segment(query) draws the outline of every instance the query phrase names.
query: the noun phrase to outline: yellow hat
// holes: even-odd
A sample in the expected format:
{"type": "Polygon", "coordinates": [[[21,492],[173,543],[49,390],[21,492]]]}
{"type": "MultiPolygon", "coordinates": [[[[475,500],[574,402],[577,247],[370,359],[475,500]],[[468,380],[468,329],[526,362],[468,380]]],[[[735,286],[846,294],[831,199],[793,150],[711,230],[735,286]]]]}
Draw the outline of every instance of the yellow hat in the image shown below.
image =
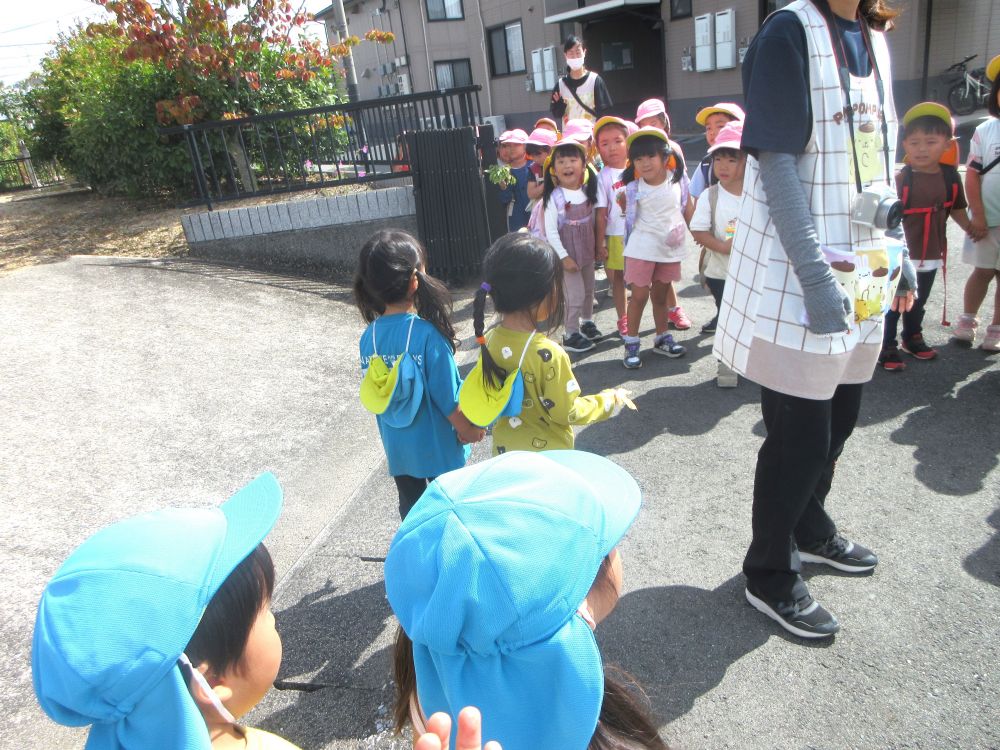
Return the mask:
{"type": "Polygon", "coordinates": [[[502,416],[515,417],[520,413],[524,396],[523,379],[519,369],[515,369],[507,375],[500,389],[493,388],[486,383],[482,369],[483,361],[481,356],[475,366],[463,382],[459,392],[459,407],[462,413],[471,423],[484,428],[492,424],[502,416]]]}
{"type": "Polygon", "coordinates": [[[626,140],[626,144],[630,147],[637,138],[645,136],[652,136],[661,140],[670,145],[670,141],[665,131],[659,128],[651,126],[644,126],[629,135],[626,140]]]}
{"type": "Polygon", "coordinates": [[[598,119],[594,125],[593,132],[595,136],[605,125],[614,124],[618,125],[626,130],[627,135],[630,131],[629,125],[626,120],[614,116],[606,115],[598,119]]]}
{"type": "Polygon", "coordinates": [[[714,114],[724,114],[736,120],[742,121],[745,117],[744,111],[738,104],[727,102],[721,102],[714,105],[702,108],[696,115],[696,123],[705,127],[708,117],[714,114]]]}
{"type": "Polygon", "coordinates": [[[918,103],[907,110],[902,119],[902,124],[904,127],[914,120],[918,118],[927,116],[939,119],[946,123],[954,133],[954,122],[950,110],[942,104],[935,102],[929,101],[918,103]]]}
{"type": "Polygon", "coordinates": [[[994,81],[1000,71],[1000,55],[997,55],[990,61],[985,70],[985,74],[988,80],[994,81]]]}

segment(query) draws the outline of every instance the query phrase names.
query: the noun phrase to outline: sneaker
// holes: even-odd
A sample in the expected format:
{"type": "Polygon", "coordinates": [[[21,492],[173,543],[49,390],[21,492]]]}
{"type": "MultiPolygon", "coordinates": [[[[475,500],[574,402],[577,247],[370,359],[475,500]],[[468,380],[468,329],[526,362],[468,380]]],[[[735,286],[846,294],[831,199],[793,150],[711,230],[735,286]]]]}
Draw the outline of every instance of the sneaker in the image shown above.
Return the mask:
{"type": "Polygon", "coordinates": [[[808,594],[794,601],[772,601],[752,592],[749,584],[745,590],[746,599],[756,609],[774,620],[787,631],[799,637],[814,639],[830,637],[839,631],[840,627],[836,617],[825,609],[808,594]]]}
{"type": "Polygon", "coordinates": [[[986,329],[986,334],[980,345],[980,348],[987,351],[1000,351],[1000,325],[989,325],[986,329]]]}
{"type": "Polygon", "coordinates": [[[906,365],[902,360],[896,346],[882,348],[878,358],[878,362],[886,371],[893,372],[900,372],[906,369],[906,365]]]}
{"type": "Polygon", "coordinates": [[[595,348],[595,344],[589,339],[579,332],[574,332],[568,336],[564,336],[563,341],[563,348],[568,351],[578,353],[588,351],[595,348]]]}
{"type": "Polygon", "coordinates": [[[716,316],[710,321],[702,326],[700,330],[702,334],[712,334],[716,332],[717,328],[718,317],[716,316]]]}
{"type": "Polygon", "coordinates": [[[603,338],[603,333],[598,329],[593,321],[586,321],[581,323],[580,331],[585,337],[591,341],[595,341],[603,338]]]}
{"type": "Polygon", "coordinates": [[[642,363],[639,355],[640,343],[638,340],[633,342],[625,342],[625,354],[623,360],[623,366],[627,369],[637,369],[641,367],[642,363]]]}
{"type": "Polygon", "coordinates": [[[734,388],[738,386],[738,376],[736,372],[720,361],[717,368],[717,386],[721,388],[734,388]]]}
{"type": "Polygon", "coordinates": [[[617,322],[617,328],[619,336],[623,337],[627,335],[628,331],[628,320],[627,315],[623,315],[617,322]]]}
{"type": "Polygon", "coordinates": [[[875,568],[878,562],[877,556],[870,550],[845,538],[838,533],[831,537],[807,548],[799,548],[801,562],[820,563],[825,564],[845,572],[854,573],[861,573],[869,571],[875,568]]]}
{"type": "Polygon", "coordinates": [[[688,330],[691,326],[691,322],[681,307],[678,306],[668,312],[668,319],[671,326],[678,330],[688,330]]]}
{"type": "Polygon", "coordinates": [[[685,347],[680,345],[675,342],[671,334],[665,333],[655,337],[652,352],[673,358],[676,358],[684,355],[686,351],[685,347]]]}
{"type": "Polygon", "coordinates": [[[952,332],[953,337],[961,341],[974,342],[975,335],[979,322],[975,315],[963,313],[959,318],[952,332]]]}
{"type": "Polygon", "coordinates": [[[908,339],[904,339],[900,348],[902,351],[920,360],[929,360],[934,359],[937,355],[937,351],[925,343],[922,334],[918,333],[908,339]]]}

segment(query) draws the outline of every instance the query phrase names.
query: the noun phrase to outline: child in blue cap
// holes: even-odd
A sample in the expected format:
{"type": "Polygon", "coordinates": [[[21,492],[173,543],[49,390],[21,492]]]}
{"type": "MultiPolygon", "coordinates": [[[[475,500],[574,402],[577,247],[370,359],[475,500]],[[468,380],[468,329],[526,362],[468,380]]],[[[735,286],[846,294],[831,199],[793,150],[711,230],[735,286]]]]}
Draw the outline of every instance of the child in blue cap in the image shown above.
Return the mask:
{"type": "Polygon", "coordinates": [[[577,450],[537,452],[514,451],[443,475],[433,482],[396,532],[385,563],[387,597],[402,627],[396,646],[397,728],[411,722],[417,735],[436,722],[423,720],[438,711],[454,715],[466,705],[482,710],[482,735],[500,742],[505,750],[582,750],[601,747],[667,748],[635,694],[605,672],[593,629],[615,607],[621,587],[621,560],[615,548],[637,516],[641,494],[632,476],[607,459],[577,450]]]}
{"type": "Polygon", "coordinates": [[[216,509],[166,509],[126,519],[97,532],[73,552],[46,586],[38,607],[32,645],[33,687],[43,710],[59,724],[90,727],[86,750],[207,750],[211,748],[246,747],[261,750],[296,750],[294,745],[270,733],[240,726],[236,721],[262,699],[277,675],[282,649],[269,605],[274,584],[274,565],[262,541],[277,519],[282,505],[282,491],[273,474],[263,474],[216,509]]]}

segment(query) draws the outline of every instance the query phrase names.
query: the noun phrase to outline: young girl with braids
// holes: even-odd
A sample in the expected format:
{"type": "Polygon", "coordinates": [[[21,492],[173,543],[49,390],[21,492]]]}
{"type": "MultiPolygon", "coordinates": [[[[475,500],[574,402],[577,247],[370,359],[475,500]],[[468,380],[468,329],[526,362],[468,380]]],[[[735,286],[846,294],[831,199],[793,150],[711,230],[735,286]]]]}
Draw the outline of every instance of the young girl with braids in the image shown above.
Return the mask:
{"type": "Polygon", "coordinates": [[[476,294],[474,304],[474,331],[481,350],[479,361],[462,386],[460,398],[463,413],[474,423],[484,427],[493,423],[493,456],[513,450],[541,451],[574,448],[573,428],[609,418],[618,406],[630,404],[624,391],[609,388],[593,396],[583,396],[565,350],[538,330],[541,325],[548,333],[558,329],[564,315],[562,262],[548,243],[525,233],[510,233],[498,239],[487,252],[483,262],[484,282],[476,294]],[[499,326],[484,335],[486,302],[489,295],[500,318],[499,326]]]}
{"type": "Polygon", "coordinates": [[[462,382],[454,358],[457,341],[450,319],[451,298],[444,284],[425,273],[425,252],[417,240],[401,230],[381,230],[363,245],[354,282],[354,298],[364,320],[370,324],[360,339],[361,366],[363,371],[362,402],[375,414],[389,467],[398,489],[400,518],[404,518],[436,475],[464,466],[471,449],[468,444],[482,440],[485,431],[471,424],[458,409],[458,392],[462,382]]]}

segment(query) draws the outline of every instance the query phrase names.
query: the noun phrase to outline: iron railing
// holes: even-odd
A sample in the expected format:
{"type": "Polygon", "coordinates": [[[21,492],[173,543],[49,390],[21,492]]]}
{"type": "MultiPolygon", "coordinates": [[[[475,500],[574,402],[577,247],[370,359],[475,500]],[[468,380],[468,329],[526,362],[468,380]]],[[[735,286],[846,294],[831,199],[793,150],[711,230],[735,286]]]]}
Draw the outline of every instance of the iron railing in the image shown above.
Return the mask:
{"type": "Polygon", "coordinates": [[[452,89],[276,113],[160,129],[161,136],[184,139],[192,164],[194,184],[199,200],[211,210],[213,203],[262,195],[398,178],[410,168],[403,133],[475,125],[481,122],[478,85],[452,89]]]}
{"type": "Polygon", "coordinates": [[[9,191],[42,187],[64,181],[65,177],[56,161],[46,161],[24,157],[0,160],[0,191],[9,191]]]}

